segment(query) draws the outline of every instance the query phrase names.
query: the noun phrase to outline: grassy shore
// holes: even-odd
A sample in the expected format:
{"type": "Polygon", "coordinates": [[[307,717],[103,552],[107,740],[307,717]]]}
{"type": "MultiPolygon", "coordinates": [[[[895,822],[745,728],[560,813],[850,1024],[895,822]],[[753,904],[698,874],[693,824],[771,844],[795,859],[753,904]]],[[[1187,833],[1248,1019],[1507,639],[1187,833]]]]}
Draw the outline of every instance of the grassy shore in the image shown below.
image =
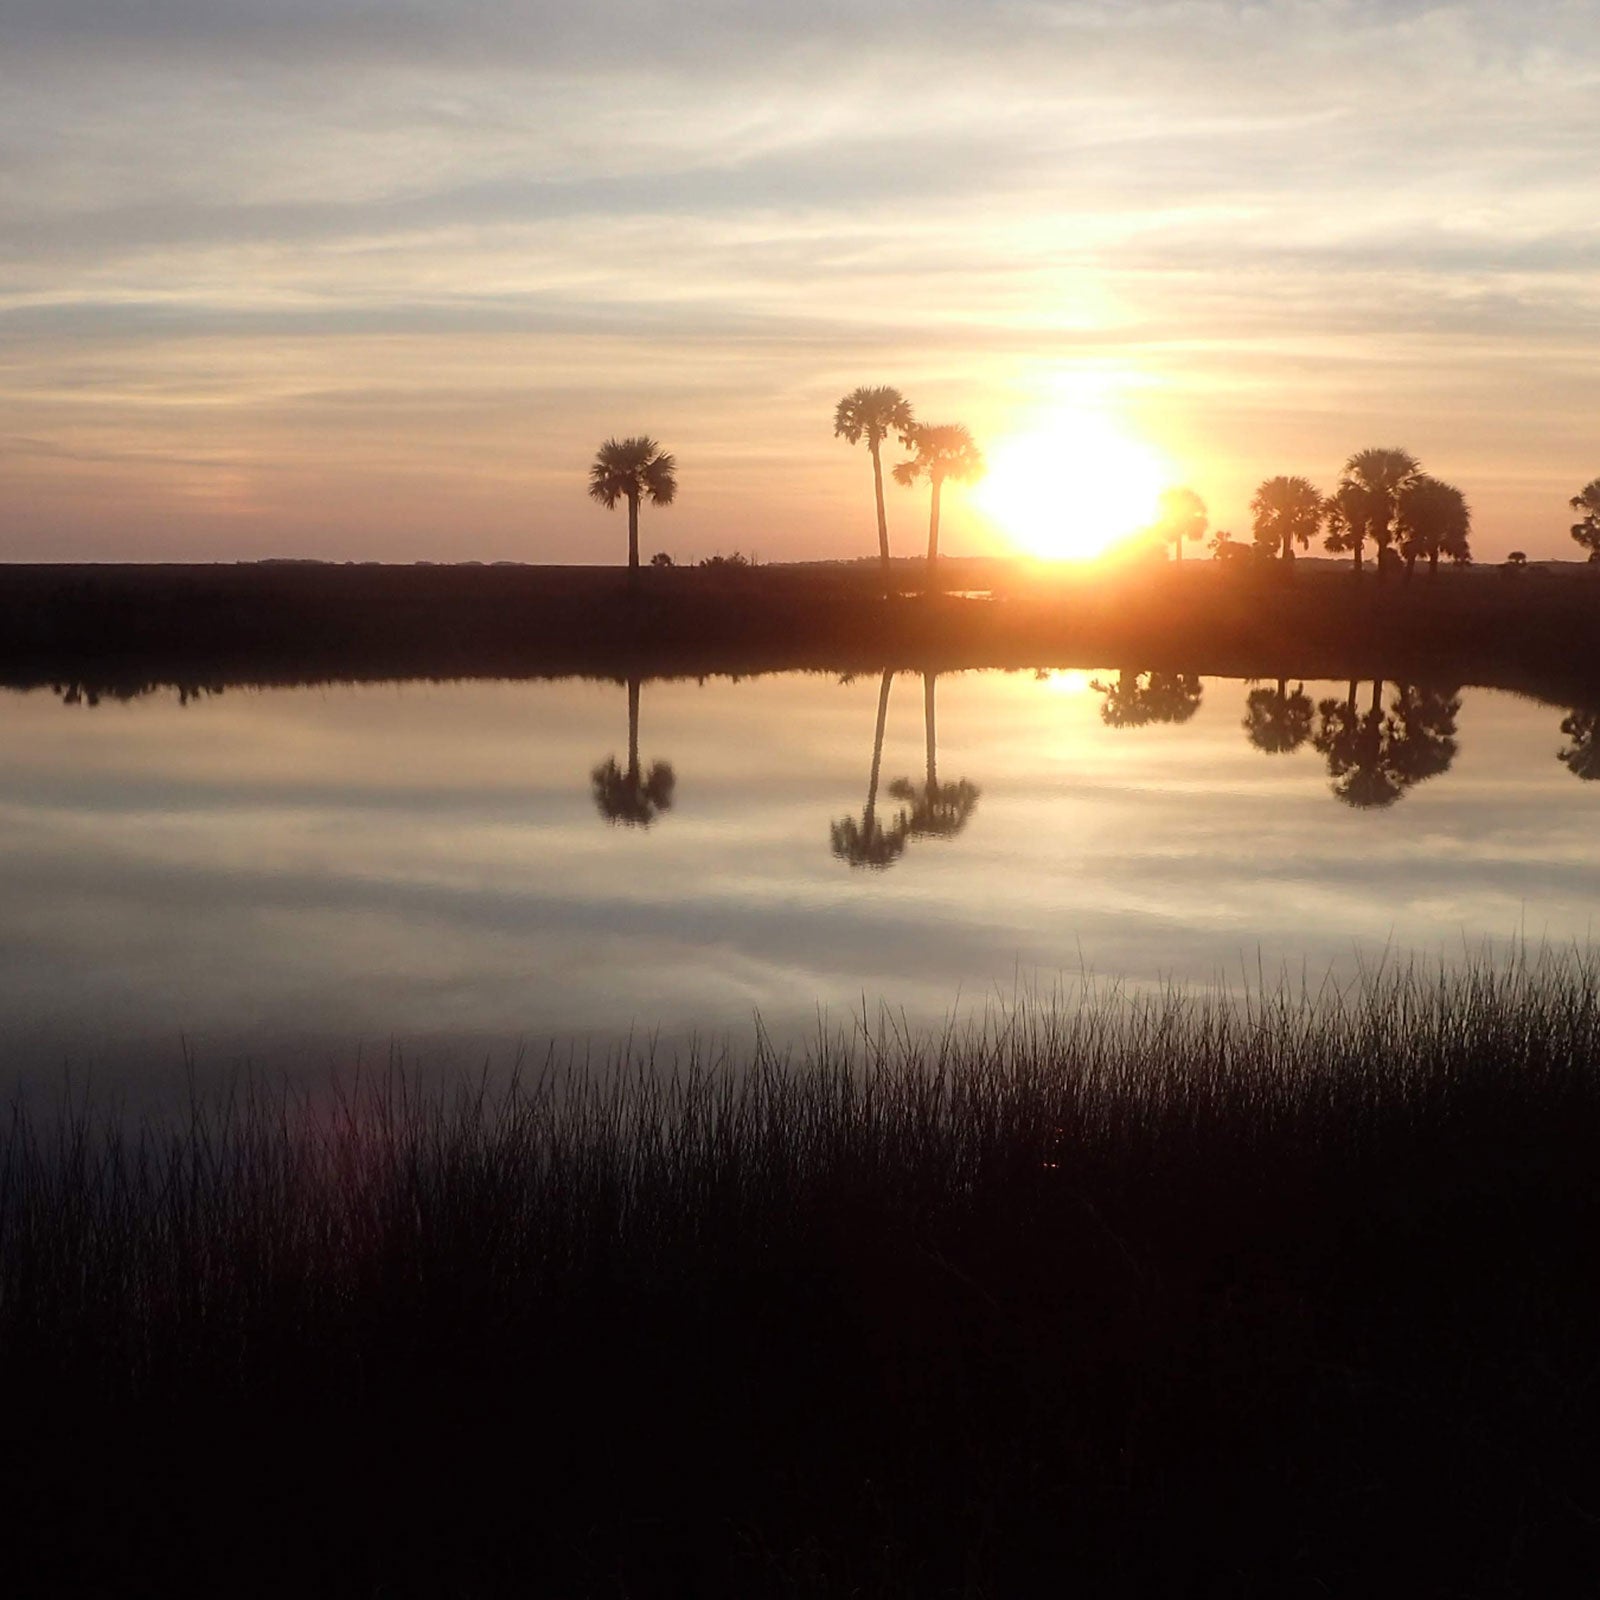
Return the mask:
{"type": "Polygon", "coordinates": [[[1552,957],[1497,969],[1391,970],[1346,993],[1028,1007],[970,1033],[820,1047],[809,1059],[555,1072],[421,1092],[395,1073],[303,1098],[250,1082],[141,1129],[86,1103],[15,1107],[0,1163],[0,1512],[12,1593],[162,1593],[200,1581],[218,1592],[390,1595],[1573,1595],[1590,1592],[1600,1549],[1597,1225],[1600,1221],[1600,973],[1589,959],[1552,957]]]}
{"type": "Polygon", "coordinates": [[[922,562],[896,563],[888,596],[876,562],[646,571],[636,592],[617,568],[245,564],[234,566],[0,566],[0,685],[76,684],[109,695],[170,683],[191,688],[392,678],[512,677],[581,673],[612,677],[754,672],[785,669],[863,670],[1116,665],[1241,677],[1426,680],[1516,689],[1565,706],[1600,703],[1600,567],[1562,563],[1519,572],[1469,569],[1355,582],[1348,567],[1312,560],[1231,570],[1205,560],[1104,570],[1056,568],[993,560],[942,561],[939,593],[925,593],[922,562]]]}

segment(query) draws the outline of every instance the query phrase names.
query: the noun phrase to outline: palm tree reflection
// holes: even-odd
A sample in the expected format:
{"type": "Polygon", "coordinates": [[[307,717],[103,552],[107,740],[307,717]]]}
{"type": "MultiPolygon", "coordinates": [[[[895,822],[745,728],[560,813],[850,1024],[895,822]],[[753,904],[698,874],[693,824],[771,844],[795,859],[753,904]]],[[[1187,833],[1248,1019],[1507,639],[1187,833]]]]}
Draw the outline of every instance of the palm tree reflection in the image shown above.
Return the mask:
{"type": "Polygon", "coordinates": [[[675,773],[669,762],[653,761],[647,771],[641,771],[638,730],[640,693],[640,680],[635,677],[628,680],[629,745],[627,769],[619,768],[615,758],[609,756],[591,771],[592,793],[597,810],[608,823],[647,827],[672,805],[675,786],[675,773]]]}
{"type": "Polygon", "coordinates": [[[1600,780],[1600,712],[1592,709],[1576,708],[1561,722],[1560,731],[1572,742],[1557,753],[1558,758],[1576,778],[1587,781],[1600,780]]]}
{"type": "Polygon", "coordinates": [[[854,867],[887,868],[903,853],[907,842],[910,819],[902,808],[886,829],[877,814],[877,798],[880,776],[882,750],[892,673],[885,670],[881,680],[873,751],[866,802],[861,818],[847,817],[832,823],[830,832],[833,855],[854,867]]]}
{"type": "Polygon", "coordinates": [[[1163,723],[1183,724],[1193,717],[1201,702],[1202,686],[1198,675],[1154,671],[1147,673],[1124,669],[1114,683],[1091,679],[1091,687],[1105,697],[1100,712],[1102,720],[1108,727],[1123,728],[1163,723]]]}
{"type": "Polygon", "coordinates": [[[1312,734],[1314,706],[1301,683],[1292,694],[1287,690],[1287,679],[1278,679],[1276,688],[1255,688],[1247,696],[1245,719],[1242,724],[1251,745],[1268,754],[1291,753],[1300,748],[1312,734]]]}
{"type": "Polygon", "coordinates": [[[925,780],[919,787],[911,778],[899,778],[889,785],[889,794],[910,806],[906,824],[907,836],[914,838],[952,838],[963,829],[973,813],[980,795],[979,789],[965,778],[953,783],[939,784],[937,770],[935,696],[936,673],[924,673],[925,747],[925,780]]]}
{"type": "Polygon", "coordinates": [[[1457,752],[1455,733],[1461,699],[1454,689],[1399,686],[1393,706],[1386,712],[1383,705],[1384,679],[1373,680],[1369,706],[1364,713],[1357,708],[1358,682],[1352,679],[1346,700],[1326,699],[1317,704],[1319,723],[1313,739],[1314,747],[1325,757],[1335,797],[1356,808],[1389,807],[1414,785],[1448,770],[1457,752]]]}

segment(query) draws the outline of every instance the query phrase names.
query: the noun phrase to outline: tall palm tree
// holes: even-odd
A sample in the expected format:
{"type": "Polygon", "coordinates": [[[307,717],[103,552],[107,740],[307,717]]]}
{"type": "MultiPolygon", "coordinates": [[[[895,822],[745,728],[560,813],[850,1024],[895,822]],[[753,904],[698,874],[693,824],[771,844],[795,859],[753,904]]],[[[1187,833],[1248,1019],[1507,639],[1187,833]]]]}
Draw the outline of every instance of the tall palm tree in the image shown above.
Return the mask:
{"type": "Polygon", "coordinates": [[[857,387],[837,403],[834,416],[834,434],[853,446],[865,437],[872,462],[880,554],[884,579],[888,579],[890,558],[880,453],[883,441],[893,432],[905,440],[915,426],[912,407],[899,390],[890,386],[857,387]]]}
{"type": "Polygon", "coordinates": [[[1558,758],[1576,778],[1588,781],[1600,779],[1600,710],[1576,708],[1560,723],[1560,730],[1572,743],[1558,752],[1558,758]]]}
{"type": "Polygon", "coordinates": [[[1351,510],[1359,512],[1361,527],[1354,546],[1347,544],[1341,548],[1355,548],[1357,572],[1361,564],[1361,538],[1371,538],[1377,548],[1378,576],[1382,578],[1385,553],[1393,540],[1400,494],[1420,473],[1419,463],[1409,452],[1396,448],[1369,448],[1353,454],[1346,462],[1335,499],[1347,521],[1351,510]],[[1340,496],[1350,486],[1362,491],[1359,496],[1340,496]]]}
{"type": "Polygon", "coordinates": [[[1307,548],[1321,526],[1325,515],[1323,496],[1308,479],[1296,476],[1278,476],[1260,483],[1251,502],[1254,539],[1257,546],[1270,553],[1279,554],[1285,563],[1293,560],[1295,542],[1307,548]]]}
{"type": "Polygon", "coordinates": [[[673,804],[675,773],[669,762],[654,761],[647,772],[642,772],[639,754],[639,724],[640,680],[635,677],[628,680],[629,747],[627,770],[619,768],[614,757],[609,757],[591,771],[592,796],[600,814],[609,823],[646,827],[673,804]]]}
{"type": "Polygon", "coordinates": [[[1292,753],[1305,743],[1312,733],[1314,706],[1301,683],[1292,694],[1287,690],[1287,680],[1279,679],[1276,688],[1259,688],[1251,690],[1247,696],[1246,715],[1242,725],[1251,744],[1266,754],[1292,753]]]}
{"type": "Polygon", "coordinates": [[[1570,528],[1572,538],[1582,547],[1589,551],[1588,560],[1600,563],[1600,477],[1596,477],[1568,502],[1572,510],[1584,513],[1579,522],[1570,528]]]}
{"type": "Polygon", "coordinates": [[[902,441],[914,453],[912,459],[894,466],[895,481],[908,488],[925,476],[931,485],[931,502],[928,553],[928,573],[931,580],[936,571],[942,488],[945,479],[969,482],[981,477],[985,469],[984,457],[967,428],[961,424],[931,425],[913,425],[902,441]]]}
{"type": "Polygon", "coordinates": [[[980,789],[965,779],[940,785],[937,772],[935,696],[936,674],[924,672],[925,754],[925,781],[919,787],[909,778],[897,779],[889,785],[889,794],[910,806],[906,830],[909,837],[952,838],[964,828],[980,797],[980,789]]]}
{"type": "Polygon", "coordinates": [[[639,566],[638,515],[641,498],[648,497],[653,505],[670,506],[676,495],[675,458],[646,435],[624,439],[608,438],[598,451],[589,471],[589,495],[609,510],[614,509],[619,499],[625,500],[628,508],[629,552],[629,583],[636,586],[639,566]]]}
{"type": "Polygon", "coordinates": [[[1182,560],[1184,540],[1197,540],[1204,534],[1208,525],[1208,512],[1203,499],[1189,487],[1174,487],[1163,491],[1158,502],[1157,530],[1164,542],[1173,544],[1177,560],[1182,560]]]}
{"type": "Polygon", "coordinates": [[[886,829],[877,815],[877,801],[887,709],[893,673],[885,670],[881,680],[873,752],[866,803],[861,818],[847,817],[833,823],[830,828],[832,853],[853,867],[888,868],[903,852],[907,843],[908,819],[903,809],[886,829]]]}
{"type": "Polygon", "coordinates": [[[1470,562],[1471,513],[1461,489],[1425,474],[1419,474],[1400,490],[1397,501],[1396,529],[1408,579],[1418,559],[1426,555],[1431,573],[1436,574],[1441,553],[1458,563],[1470,562]]]}

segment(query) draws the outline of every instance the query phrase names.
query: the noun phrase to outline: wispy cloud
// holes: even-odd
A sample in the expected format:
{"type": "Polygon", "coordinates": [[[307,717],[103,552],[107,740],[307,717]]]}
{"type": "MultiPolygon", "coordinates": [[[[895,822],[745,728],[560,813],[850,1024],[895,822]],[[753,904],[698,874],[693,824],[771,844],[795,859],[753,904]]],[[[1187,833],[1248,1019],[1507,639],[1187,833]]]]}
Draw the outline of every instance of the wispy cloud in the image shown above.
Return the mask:
{"type": "Polygon", "coordinates": [[[13,0],[0,34],[0,432],[50,442],[57,455],[0,459],[9,489],[0,552],[380,554],[385,531],[347,510],[365,499],[388,505],[394,554],[456,554],[465,512],[484,555],[574,558],[593,552],[593,509],[558,487],[597,437],[638,420],[670,438],[688,463],[679,518],[703,547],[736,544],[758,506],[768,555],[856,554],[855,476],[825,424],[838,387],[893,380],[989,433],[1017,423],[1058,377],[1090,363],[1234,525],[1256,477],[1282,469],[1328,474],[1373,428],[1447,462],[1475,501],[1484,545],[1562,553],[1564,496],[1594,473],[1582,354],[1600,329],[1600,220],[1589,198],[1600,133],[1600,53],[1587,0],[1437,5],[1350,0],[1261,3],[767,5],[249,4],[186,0],[115,9],[84,0],[13,0]],[[166,542],[131,545],[73,465],[132,453],[152,465],[130,482],[128,512],[166,542]],[[183,464],[216,454],[274,484],[217,524],[217,498],[182,494],[183,464]],[[786,493],[767,507],[752,496],[777,476],[786,493]],[[405,478],[403,504],[381,491],[385,474],[405,478]]]}

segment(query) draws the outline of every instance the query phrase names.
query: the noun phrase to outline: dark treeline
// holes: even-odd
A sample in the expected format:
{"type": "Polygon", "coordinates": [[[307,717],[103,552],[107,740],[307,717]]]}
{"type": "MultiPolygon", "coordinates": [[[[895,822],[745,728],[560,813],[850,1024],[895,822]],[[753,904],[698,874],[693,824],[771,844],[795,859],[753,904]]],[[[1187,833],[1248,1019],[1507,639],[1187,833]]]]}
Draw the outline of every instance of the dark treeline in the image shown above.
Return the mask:
{"type": "MultiPolygon", "coordinates": [[[[515,677],[577,673],[622,678],[811,668],[840,671],[1046,665],[1096,668],[1108,661],[1135,661],[1152,670],[1257,678],[1428,680],[1509,688],[1568,706],[1600,703],[1600,572],[1585,565],[1554,573],[1448,572],[1448,580],[1412,585],[1357,585],[1335,570],[1301,570],[1291,583],[1271,565],[1240,571],[1208,561],[1062,577],[1008,562],[944,558],[944,594],[884,594],[877,564],[644,570],[636,592],[616,569],[445,566],[371,567],[282,564],[185,567],[0,567],[0,686],[80,685],[80,693],[109,696],[160,683],[189,688],[408,678],[515,677]]],[[[907,563],[907,588],[922,586],[921,564],[907,563]]]]}
{"type": "Polygon", "coordinates": [[[1578,959],[1438,975],[1391,971],[1349,994],[1028,1009],[976,1033],[829,1049],[809,1062],[568,1075],[420,1090],[394,1075],[303,1099],[248,1081],[142,1130],[94,1105],[18,1106],[0,1138],[0,1498],[7,1583],[16,1595],[189,1592],[198,1577],[227,1594],[700,1597],[1302,1595],[1578,1596],[1600,1571],[1595,1150],[1600,1147],[1600,974],[1578,959]]]}

